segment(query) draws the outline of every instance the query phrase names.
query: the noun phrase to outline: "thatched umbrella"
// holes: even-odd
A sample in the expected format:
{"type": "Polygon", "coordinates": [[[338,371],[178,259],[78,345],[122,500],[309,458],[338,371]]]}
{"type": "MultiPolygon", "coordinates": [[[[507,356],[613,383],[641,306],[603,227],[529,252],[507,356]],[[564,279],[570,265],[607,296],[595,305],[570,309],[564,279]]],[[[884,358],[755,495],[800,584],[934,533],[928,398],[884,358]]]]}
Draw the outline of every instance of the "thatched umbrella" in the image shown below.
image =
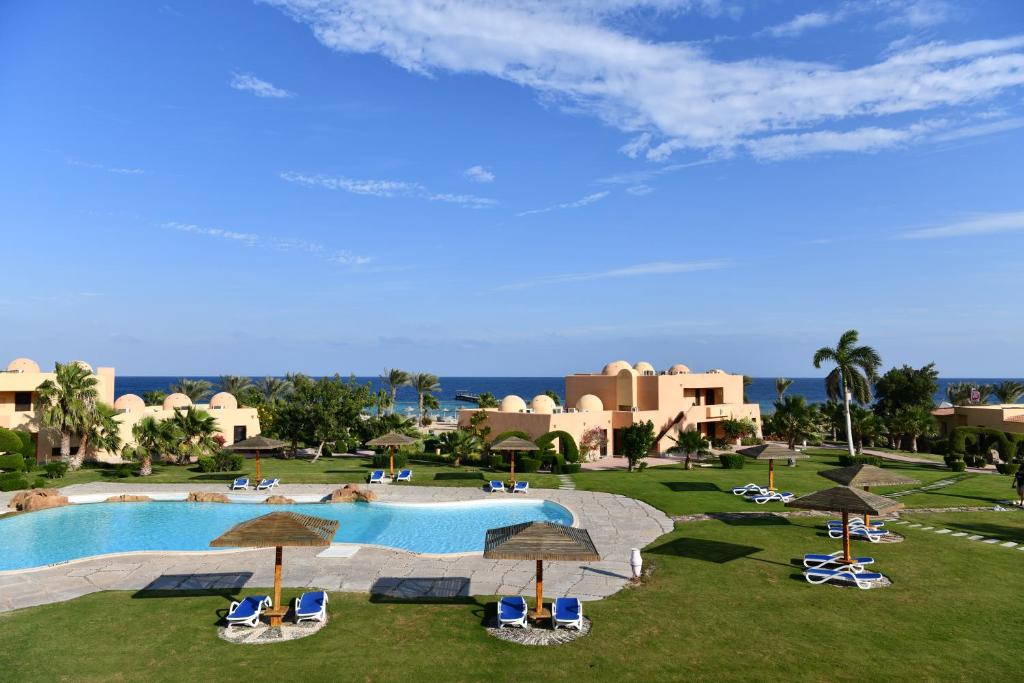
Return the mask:
{"type": "Polygon", "coordinates": [[[394,431],[371,440],[367,442],[367,445],[373,447],[388,447],[390,454],[390,473],[392,480],[394,477],[394,458],[395,448],[416,443],[417,439],[394,431]]]}
{"type": "MultiPolygon", "coordinates": [[[[820,475],[837,483],[847,486],[861,488],[865,491],[869,491],[871,486],[897,486],[921,483],[919,480],[894,473],[872,465],[860,464],[851,466],[828,470],[819,472],[820,475]]],[[[864,515],[864,522],[866,526],[870,523],[870,515],[864,515]]]]}
{"type": "Polygon", "coordinates": [[[271,626],[280,626],[282,618],[287,611],[281,604],[281,580],[283,553],[283,547],[316,547],[329,546],[339,526],[339,521],[282,511],[271,513],[237,524],[210,543],[210,547],[276,547],[275,559],[273,607],[268,613],[271,619],[271,626]]]}
{"type": "Polygon", "coordinates": [[[486,532],[484,558],[510,560],[536,560],[536,607],[532,617],[537,620],[550,616],[550,612],[543,608],[543,561],[600,561],[600,556],[588,532],[584,529],[547,522],[536,521],[491,529],[486,532]]]}
{"type": "Polygon", "coordinates": [[[751,457],[755,460],[769,462],[768,489],[774,491],[774,460],[807,459],[809,456],[798,451],[792,450],[773,444],[765,444],[756,446],[738,449],[737,453],[751,457]]]}
{"type": "Polygon", "coordinates": [[[262,451],[274,451],[281,450],[289,445],[286,442],[258,435],[253,437],[237,442],[227,447],[226,449],[234,452],[254,452],[256,457],[256,471],[255,476],[258,483],[261,479],[261,464],[260,457],[262,451]]]}
{"type": "Polygon", "coordinates": [[[843,525],[843,562],[852,563],[850,547],[849,514],[880,515],[903,508],[903,504],[863,490],[844,486],[838,486],[833,488],[812,493],[784,504],[788,507],[817,510],[841,512],[843,525]]]}
{"type": "Polygon", "coordinates": [[[515,436],[510,436],[497,443],[490,445],[490,451],[507,452],[511,452],[511,481],[515,483],[515,456],[517,452],[524,451],[537,451],[541,449],[534,442],[515,436]]]}

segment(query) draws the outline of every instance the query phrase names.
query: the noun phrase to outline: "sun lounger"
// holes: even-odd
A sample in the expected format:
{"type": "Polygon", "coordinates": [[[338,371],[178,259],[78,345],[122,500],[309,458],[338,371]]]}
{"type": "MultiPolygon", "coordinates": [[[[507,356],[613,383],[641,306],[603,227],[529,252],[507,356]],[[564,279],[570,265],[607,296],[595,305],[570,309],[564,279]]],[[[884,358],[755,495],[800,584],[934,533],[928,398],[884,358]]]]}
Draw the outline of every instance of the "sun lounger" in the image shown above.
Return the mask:
{"type": "Polygon", "coordinates": [[[752,494],[762,495],[766,495],[771,492],[767,489],[753,483],[748,483],[747,485],[740,487],[734,487],[731,492],[735,495],[742,495],[744,496],[752,494]]]}
{"type": "Polygon", "coordinates": [[[552,628],[556,629],[560,627],[573,628],[580,630],[582,627],[582,604],[578,598],[572,597],[560,597],[555,600],[552,611],[552,628]]]}
{"type": "Polygon", "coordinates": [[[233,601],[230,605],[229,612],[226,619],[229,628],[236,625],[243,625],[251,627],[256,627],[259,623],[260,617],[262,610],[272,606],[272,599],[268,596],[262,595],[260,596],[250,596],[246,597],[241,601],[233,601]]]}
{"type": "Polygon", "coordinates": [[[517,481],[511,491],[513,493],[519,492],[524,494],[528,493],[529,487],[529,482],[525,481],[517,481]]]}
{"type": "Polygon", "coordinates": [[[230,489],[233,490],[244,490],[248,489],[249,485],[249,479],[244,477],[240,477],[235,479],[232,483],[230,489]]]}
{"type": "Polygon", "coordinates": [[[506,626],[515,626],[523,628],[527,628],[527,604],[525,598],[521,596],[502,597],[498,604],[498,612],[499,628],[503,628],[506,626]]]}
{"type": "Polygon", "coordinates": [[[269,490],[279,485],[279,478],[273,478],[271,479],[264,479],[257,485],[256,490],[269,490]]]}
{"type": "Polygon", "coordinates": [[[398,474],[395,481],[411,481],[412,477],[412,472],[408,469],[402,469],[398,474]]]}
{"type": "Polygon", "coordinates": [[[809,568],[804,571],[807,582],[814,584],[820,584],[835,580],[853,583],[859,588],[866,589],[871,587],[875,583],[883,578],[882,573],[870,572],[860,572],[849,569],[837,569],[809,568]]]}
{"type": "MultiPolygon", "coordinates": [[[[865,525],[862,518],[851,518],[848,524],[852,527],[864,527],[865,525]]],[[[835,527],[842,528],[842,520],[830,520],[827,524],[829,528],[835,527]]],[[[884,526],[885,522],[872,522],[869,526],[874,529],[880,528],[884,526]]]]}
{"type": "Polygon", "coordinates": [[[847,564],[842,561],[843,554],[841,550],[831,554],[805,554],[803,558],[803,565],[808,568],[819,568],[832,569],[851,568],[857,571],[862,571],[864,566],[874,563],[874,558],[870,557],[855,557],[850,565],[847,564]]]}
{"type": "Polygon", "coordinates": [[[497,480],[491,480],[488,484],[488,492],[492,493],[499,492],[506,492],[504,485],[501,481],[497,480]]]}
{"type": "Polygon", "coordinates": [[[307,620],[323,622],[326,620],[326,612],[328,601],[328,597],[325,591],[315,591],[304,593],[296,599],[294,604],[295,618],[296,623],[307,620]]]}
{"type": "MultiPolygon", "coordinates": [[[[888,534],[887,530],[877,529],[870,529],[863,527],[850,527],[850,534],[851,538],[862,538],[874,542],[878,542],[884,536],[888,534]]],[[[837,528],[829,528],[828,533],[829,537],[835,539],[842,538],[843,534],[842,527],[837,528]]]]}
{"type": "Polygon", "coordinates": [[[370,474],[369,483],[375,483],[384,484],[384,470],[375,470],[370,474]]]}
{"type": "Polygon", "coordinates": [[[791,501],[793,498],[793,494],[789,492],[783,492],[773,491],[763,495],[755,495],[746,497],[748,501],[752,501],[758,504],[764,504],[770,502],[781,502],[785,503],[791,501]]]}

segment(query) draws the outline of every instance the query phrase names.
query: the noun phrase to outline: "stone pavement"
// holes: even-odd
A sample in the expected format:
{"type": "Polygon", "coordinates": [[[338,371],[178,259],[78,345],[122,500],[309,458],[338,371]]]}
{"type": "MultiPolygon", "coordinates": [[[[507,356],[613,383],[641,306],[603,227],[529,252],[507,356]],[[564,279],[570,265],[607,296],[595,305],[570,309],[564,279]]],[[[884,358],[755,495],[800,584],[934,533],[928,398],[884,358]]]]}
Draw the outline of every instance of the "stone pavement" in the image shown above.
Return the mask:
{"type": "MultiPolygon", "coordinates": [[[[273,584],[273,549],[179,553],[153,552],[91,558],[33,570],[0,572],[0,611],[61,601],[102,590],[220,590],[236,595],[247,587],[267,587],[273,584]]],[[[284,586],[335,591],[364,592],[395,598],[436,597],[506,594],[529,594],[533,589],[535,562],[484,560],[480,553],[460,555],[421,555],[383,547],[363,546],[351,557],[319,558],[320,548],[286,548],[283,577],[284,586]]],[[[597,562],[555,562],[545,565],[545,588],[549,595],[576,595],[582,600],[596,600],[619,591],[630,579],[629,552],[632,547],[642,548],[673,528],[673,522],[662,512],[640,501],[614,494],[568,490],[535,489],[528,496],[557,502],[573,512],[577,526],[588,529],[603,559],[597,562]]],[[[122,493],[162,495],[201,490],[224,492],[224,485],[170,484],[129,485],[112,482],[98,482],[61,489],[70,498],[99,500],[122,493]]],[[[494,495],[472,488],[385,485],[372,487],[383,501],[424,503],[484,499],[494,495]]],[[[302,500],[317,500],[338,487],[327,485],[282,485],[274,492],[302,500]]],[[[264,494],[242,494],[262,498],[264,494]]]]}

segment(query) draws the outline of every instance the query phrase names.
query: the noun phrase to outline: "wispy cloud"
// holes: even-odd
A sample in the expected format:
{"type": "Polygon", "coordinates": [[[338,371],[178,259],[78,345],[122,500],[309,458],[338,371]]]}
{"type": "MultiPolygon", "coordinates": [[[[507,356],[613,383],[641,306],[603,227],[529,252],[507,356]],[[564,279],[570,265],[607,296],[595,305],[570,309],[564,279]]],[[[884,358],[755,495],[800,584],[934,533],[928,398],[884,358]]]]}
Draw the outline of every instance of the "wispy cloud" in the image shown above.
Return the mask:
{"type": "Polygon", "coordinates": [[[548,276],[506,285],[499,287],[500,290],[517,290],[537,287],[608,279],[629,278],[653,276],[722,269],[729,267],[730,263],[724,260],[712,260],[693,262],[655,262],[596,272],[576,273],[548,276]]]}
{"type": "Polygon", "coordinates": [[[798,15],[785,22],[765,28],[757,34],[781,38],[797,37],[807,31],[837,24],[858,17],[874,14],[879,20],[877,26],[881,28],[906,27],[917,29],[942,23],[948,20],[953,12],[950,4],[944,0],[882,0],[874,2],[848,1],[839,4],[835,10],[818,10],[798,15]]]}
{"type": "Polygon", "coordinates": [[[974,236],[1009,232],[1024,231],[1024,211],[1017,211],[983,215],[970,219],[935,227],[911,230],[900,233],[896,237],[902,239],[932,239],[974,236]]]}
{"type": "Polygon", "coordinates": [[[655,188],[642,184],[640,185],[631,186],[626,188],[626,192],[635,196],[641,196],[649,194],[654,192],[655,188]]]}
{"type": "Polygon", "coordinates": [[[230,87],[239,91],[250,92],[259,97],[266,98],[286,98],[293,97],[294,93],[278,87],[249,73],[240,73],[234,72],[230,82],[230,87]]]}
{"type": "Polygon", "coordinates": [[[481,183],[489,183],[495,181],[495,174],[489,170],[480,165],[475,165],[465,170],[464,174],[466,178],[474,182],[481,183]]]}
{"type": "Polygon", "coordinates": [[[1024,117],[1013,117],[981,124],[962,126],[932,136],[934,141],[943,142],[996,134],[1024,127],[1024,117]]]}
{"type": "Polygon", "coordinates": [[[596,180],[597,183],[608,184],[640,185],[659,176],[676,172],[686,169],[705,165],[721,161],[725,156],[719,157],[709,157],[691,162],[666,164],[635,171],[626,172],[600,178],[596,180]]]}
{"type": "Polygon", "coordinates": [[[342,190],[353,194],[388,198],[397,197],[408,197],[440,202],[457,204],[464,207],[477,209],[490,208],[498,204],[497,200],[469,194],[437,193],[430,191],[420,183],[403,181],[370,179],[356,179],[315,174],[314,175],[288,171],[278,174],[284,180],[296,184],[333,190],[342,190]]]}
{"type": "Polygon", "coordinates": [[[145,173],[145,169],[134,167],[110,166],[100,163],[84,161],[72,158],[66,160],[69,165],[100,170],[116,174],[135,175],[140,175],[145,173]]]}
{"type": "Polygon", "coordinates": [[[372,261],[370,257],[357,255],[348,250],[331,249],[322,244],[290,237],[270,236],[178,222],[164,222],[161,227],[180,232],[226,240],[248,248],[260,248],[307,253],[318,257],[329,262],[344,265],[362,265],[372,261]]]}
{"type": "Polygon", "coordinates": [[[577,208],[583,207],[594,203],[603,199],[609,195],[610,191],[601,191],[586,196],[574,201],[562,203],[538,209],[534,209],[521,212],[517,214],[520,217],[537,214],[545,213],[558,210],[577,208]]]}
{"type": "Polygon", "coordinates": [[[843,19],[845,13],[839,12],[826,12],[816,11],[798,15],[786,22],[766,28],[761,32],[774,37],[795,37],[810,29],[819,28],[837,23],[843,19]]]}

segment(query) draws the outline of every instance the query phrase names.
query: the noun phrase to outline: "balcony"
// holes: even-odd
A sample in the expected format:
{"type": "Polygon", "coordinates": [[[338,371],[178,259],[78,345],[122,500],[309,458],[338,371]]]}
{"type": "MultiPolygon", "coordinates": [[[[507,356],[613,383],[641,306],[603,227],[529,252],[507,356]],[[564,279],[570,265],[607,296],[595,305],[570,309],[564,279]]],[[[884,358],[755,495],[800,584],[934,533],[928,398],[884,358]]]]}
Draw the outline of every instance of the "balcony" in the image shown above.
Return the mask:
{"type": "Polygon", "coordinates": [[[731,416],[731,412],[729,408],[725,406],[706,406],[706,419],[727,419],[731,416]]]}

